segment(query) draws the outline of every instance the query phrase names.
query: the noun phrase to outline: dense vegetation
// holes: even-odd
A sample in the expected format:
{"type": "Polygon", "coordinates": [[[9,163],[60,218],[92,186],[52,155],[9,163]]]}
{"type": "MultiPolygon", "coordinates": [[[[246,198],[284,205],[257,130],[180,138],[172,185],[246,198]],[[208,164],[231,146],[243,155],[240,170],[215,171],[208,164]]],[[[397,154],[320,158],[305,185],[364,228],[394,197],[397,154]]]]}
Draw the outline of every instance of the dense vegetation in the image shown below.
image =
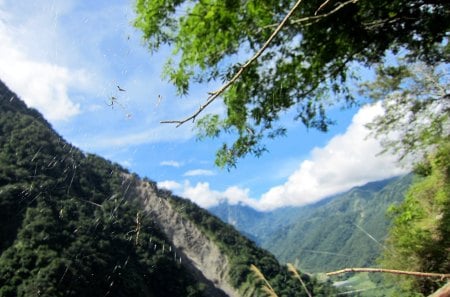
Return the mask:
{"type": "MultiPolygon", "coordinates": [[[[198,282],[181,264],[170,249],[160,247],[172,245],[153,220],[143,211],[141,201],[133,196],[130,186],[133,180],[124,177],[128,172],[119,166],[94,155],[86,154],[69,144],[56,134],[38,112],[27,108],[23,102],[0,82],[0,239],[0,296],[202,296],[206,286],[198,282]]],[[[181,210],[187,219],[191,220],[215,242],[230,261],[230,283],[244,294],[257,294],[259,284],[250,271],[250,264],[257,265],[267,276],[280,296],[307,296],[297,281],[288,275],[286,268],[281,267],[275,258],[267,252],[258,248],[232,228],[189,201],[171,196],[167,191],[157,190],[162,199],[167,199],[181,210]]],[[[321,284],[304,274],[304,281],[315,296],[332,296],[336,290],[327,283],[321,284]]]]}
{"type": "Polygon", "coordinates": [[[373,266],[383,250],[383,242],[388,233],[389,221],[386,212],[390,205],[399,203],[403,200],[403,196],[411,182],[412,176],[408,175],[403,177],[370,183],[335,196],[315,204],[296,208],[288,208],[276,210],[268,213],[257,213],[244,210],[241,213],[237,206],[211,208],[211,212],[218,214],[222,219],[227,220],[228,212],[232,212],[232,219],[239,230],[256,238],[259,245],[273,253],[283,263],[295,263],[303,270],[309,272],[324,272],[336,270],[346,267],[364,267],[373,266]]]}
{"type": "Polygon", "coordinates": [[[347,267],[369,267],[375,264],[375,260],[384,249],[383,242],[389,226],[389,221],[386,216],[386,210],[393,203],[403,201],[403,195],[410,184],[411,177],[408,176],[386,185],[386,182],[372,183],[365,187],[356,188],[316,210],[299,219],[296,223],[285,227],[269,242],[264,242],[263,247],[270,249],[282,262],[293,262],[297,260],[299,267],[312,272],[322,272],[331,271],[347,267]]]}
{"type": "MultiPolygon", "coordinates": [[[[218,151],[216,161],[219,166],[234,166],[239,159],[249,154],[260,155],[265,149],[263,138],[272,138],[287,133],[281,120],[285,111],[290,110],[295,120],[303,123],[306,127],[326,131],[333,122],[328,115],[329,106],[335,104],[354,104],[356,96],[350,84],[355,77],[352,66],[358,64],[373,66],[383,62],[390,53],[407,52],[408,61],[423,61],[429,64],[449,61],[450,5],[448,1],[430,0],[351,0],[345,1],[331,0],[293,1],[229,0],[225,1],[205,0],[200,1],[172,0],[168,1],[136,0],[136,26],[142,31],[145,42],[152,52],[169,47],[173,50],[164,69],[164,77],[178,88],[180,94],[186,95],[192,84],[215,80],[224,81],[224,87],[205,95],[205,106],[220,98],[226,106],[226,114],[210,114],[197,121],[201,136],[216,137],[231,134],[233,138],[223,137],[224,142],[218,151]]],[[[202,108],[183,119],[175,119],[174,124],[183,124],[201,117],[202,108]]]]}
{"type": "MultiPolygon", "coordinates": [[[[396,65],[385,65],[378,68],[374,82],[364,84],[362,91],[375,100],[381,100],[386,113],[376,118],[369,126],[374,135],[380,139],[385,151],[398,152],[403,160],[413,165],[417,174],[425,177],[415,181],[409,190],[404,201],[400,206],[392,207],[391,212],[394,222],[381,263],[385,266],[408,270],[415,270],[427,272],[448,273],[450,269],[449,262],[450,255],[449,244],[449,223],[448,218],[450,211],[449,171],[450,161],[449,157],[450,125],[450,69],[448,63],[410,63],[401,58],[396,65]]],[[[412,295],[429,294],[442,284],[442,280],[411,278],[402,280],[402,286],[398,286],[398,280],[394,281],[396,285],[407,291],[398,293],[412,295]]],[[[444,49],[444,44],[436,47],[444,49]]]]}
{"type": "Polygon", "coordinates": [[[125,199],[126,186],[123,182],[124,169],[101,158],[91,155],[86,155],[60,138],[38,112],[28,109],[4,84],[0,83],[0,277],[0,296],[201,296],[201,288],[178,262],[168,252],[164,253],[159,247],[168,241],[148,216],[141,212],[137,201],[125,199]]]}
{"type": "MultiPolygon", "coordinates": [[[[395,267],[406,270],[445,273],[450,272],[450,144],[445,142],[418,167],[417,171],[423,175],[409,190],[403,203],[397,206],[391,207],[390,212],[394,219],[394,223],[387,242],[387,248],[381,263],[387,267],[395,267]]],[[[401,281],[395,279],[396,284],[402,284],[399,287],[409,292],[428,294],[436,290],[445,282],[441,279],[418,278],[420,279],[401,278],[401,281]]]]}
{"type": "MultiPolygon", "coordinates": [[[[192,83],[222,80],[223,85],[206,96],[204,104],[184,118],[165,122],[180,125],[198,119],[199,137],[222,138],[223,142],[216,155],[216,165],[234,167],[239,159],[249,154],[260,156],[266,149],[264,140],[286,134],[286,128],[282,124],[286,110],[307,127],[326,131],[333,122],[328,116],[329,105],[355,104],[358,93],[366,95],[366,99],[380,102],[385,112],[368,125],[374,135],[380,139],[385,151],[395,152],[409,165],[416,165],[426,178],[414,183],[404,203],[393,211],[395,224],[390,232],[389,248],[384,251],[386,263],[400,266],[412,259],[413,264],[405,268],[438,272],[449,272],[448,228],[448,203],[450,196],[448,190],[448,145],[450,138],[450,68],[450,1],[411,0],[377,1],[365,0],[261,1],[257,0],[201,1],[159,1],[137,0],[135,26],[142,30],[144,39],[152,52],[169,45],[173,50],[164,69],[164,77],[178,88],[179,94],[186,95],[192,83]],[[361,84],[355,93],[353,83],[359,79],[353,72],[355,65],[375,68],[375,80],[361,84]],[[227,113],[201,115],[209,104],[222,99],[227,113]]],[[[407,296],[419,292],[426,294],[435,289],[440,282],[412,280],[407,296]]],[[[346,238],[350,236],[343,217],[335,226],[338,230],[329,236],[338,242],[336,233],[346,238]]],[[[357,218],[352,216],[348,219],[356,225],[357,218]]]]}

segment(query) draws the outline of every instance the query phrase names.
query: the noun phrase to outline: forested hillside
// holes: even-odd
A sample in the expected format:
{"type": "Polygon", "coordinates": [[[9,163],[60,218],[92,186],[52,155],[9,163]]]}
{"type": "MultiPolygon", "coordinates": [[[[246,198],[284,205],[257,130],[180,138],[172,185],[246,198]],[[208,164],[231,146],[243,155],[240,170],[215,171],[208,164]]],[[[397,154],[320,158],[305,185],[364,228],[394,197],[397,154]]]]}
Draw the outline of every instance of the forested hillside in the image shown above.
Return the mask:
{"type": "Polygon", "coordinates": [[[265,241],[262,246],[270,250],[283,262],[298,262],[299,267],[311,272],[330,271],[348,267],[370,267],[374,265],[384,248],[384,243],[390,223],[390,219],[387,215],[387,211],[390,205],[401,202],[411,182],[410,175],[398,179],[369,184],[363,187],[359,187],[336,197],[330,202],[307,213],[301,217],[293,224],[272,235],[272,240],[265,241]]]}
{"type": "Polygon", "coordinates": [[[119,166],[96,156],[83,153],[69,144],[56,134],[38,112],[31,110],[1,83],[0,88],[0,236],[0,296],[201,296],[201,286],[171,254],[163,252],[160,247],[168,241],[150,218],[141,212],[139,202],[124,198],[127,188],[122,175],[127,172],[119,166]]]}
{"type": "MultiPolygon", "coordinates": [[[[119,166],[97,156],[83,153],[56,134],[38,112],[27,108],[23,102],[2,83],[0,83],[0,253],[0,296],[203,296],[253,296],[258,294],[260,285],[250,271],[250,264],[256,265],[266,277],[280,296],[307,296],[300,284],[288,275],[286,268],[280,266],[274,257],[243,237],[231,227],[189,201],[172,196],[169,192],[158,190],[154,183],[131,174],[119,166]],[[224,259],[225,267],[216,267],[221,279],[210,279],[208,272],[198,271],[199,264],[191,256],[196,246],[207,246],[220,251],[216,256],[224,259]],[[232,294],[225,292],[220,285],[225,281],[230,285],[232,294]],[[189,242],[183,244],[180,234],[189,242]],[[198,238],[207,242],[195,242],[198,238]]],[[[302,279],[314,296],[333,296],[336,290],[328,284],[321,284],[304,274],[302,279]]]]}
{"type": "Polygon", "coordinates": [[[387,215],[387,211],[390,205],[402,202],[406,190],[411,183],[412,175],[407,176],[370,183],[311,205],[278,209],[270,212],[259,212],[242,205],[221,205],[211,208],[211,211],[227,222],[232,224],[243,233],[256,240],[260,246],[269,250],[282,262],[296,263],[304,270],[311,272],[324,272],[347,267],[373,266],[383,250],[383,242],[387,234],[391,219],[387,215]]]}

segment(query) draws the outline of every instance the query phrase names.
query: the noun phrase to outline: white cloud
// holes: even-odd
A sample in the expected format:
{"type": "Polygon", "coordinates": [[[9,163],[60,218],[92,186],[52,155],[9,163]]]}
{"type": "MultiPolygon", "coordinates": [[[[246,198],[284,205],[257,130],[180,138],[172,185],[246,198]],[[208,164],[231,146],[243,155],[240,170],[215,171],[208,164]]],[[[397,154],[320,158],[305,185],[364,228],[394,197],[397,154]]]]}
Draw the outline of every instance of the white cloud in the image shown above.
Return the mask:
{"type": "Polygon", "coordinates": [[[191,185],[190,181],[186,180],[181,184],[175,181],[165,180],[167,181],[157,182],[158,187],[170,190],[181,196],[189,199],[202,207],[207,208],[217,205],[221,202],[226,201],[231,204],[235,204],[242,203],[257,208],[258,206],[256,200],[249,198],[249,189],[244,189],[236,186],[228,187],[224,192],[212,190],[208,182],[199,182],[195,185],[191,185]]]}
{"type": "Polygon", "coordinates": [[[161,167],[162,166],[166,166],[178,168],[182,166],[183,165],[179,162],[172,160],[166,160],[168,161],[164,161],[160,162],[161,167]]]}
{"type": "Polygon", "coordinates": [[[284,184],[272,188],[264,194],[259,199],[255,199],[250,196],[249,190],[234,186],[228,188],[222,192],[211,189],[208,182],[200,182],[193,186],[186,180],[183,185],[177,183],[176,189],[180,195],[190,199],[199,205],[206,208],[216,205],[222,201],[226,201],[231,204],[243,203],[260,210],[270,210],[285,206],[299,206],[313,203],[330,196],[370,182],[408,173],[408,169],[400,166],[393,155],[379,155],[381,147],[377,140],[368,137],[368,131],[365,127],[366,123],[382,112],[381,104],[362,107],[353,118],[352,122],[344,134],[334,136],[323,148],[314,148],[309,159],[302,161],[295,172],[289,176],[284,184]]]}
{"type": "Polygon", "coordinates": [[[181,191],[181,196],[188,198],[200,206],[206,208],[214,206],[224,199],[223,195],[218,191],[211,190],[209,183],[205,182],[200,182],[193,186],[190,185],[189,181],[185,181],[182,192],[181,191]]]}
{"type": "Polygon", "coordinates": [[[184,173],[184,176],[212,176],[216,174],[215,172],[211,170],[199,169],[193,169],[195,170],[190,170],[184,173]]]}
{"type": "Polygon", "coordinates": [[[162,181],[157,183],[157,186],[160,188],[169,190],[174,191],[175,191],[182,188],[182,185],[176,181],[166,180],[167,181],[162,181]]]}
{"type": "Polygon", "coordinates": [[[227,188],[223,193],[224,198],[225,198],[229,204],[234,205],[241,203],[251,206],[255,208],[258,208],[258,201],[254,199],[250,198],[249,192],[251,191],[247,188],[243,188],[235,186],[234,186],[227,188]]]}
{"type": "Polygon", "coordinates": [[[309,159],[302,162],[298,168],[288,179],[284,184],[274,187],[264,194],[258,202],[260,209],[271,209],[288,205],[303,205],[315,202],[328,196],[351,189],[353,187],[362,185],[368,182],[387,178],[405,173],[408,169],[400,167],[393,155],[377,155],[382,150],[377,140],[367,137],[368,131],[364,125],[382,112],[381,104],[374,105],[362,107],[354,117],[352,122],[344,134],[333,137],[324,148],[314,148],[309,159]]]}
{"type": "Polygon", "coordinates": [[[46,44],[49,40],[44,38],[52,25],[49,20],[45,21],[37,16],[33,19],[22,23],[18,26],[13,23],[18,21],[14,20],[0,7],[1,12],[0,23],[0,72],[0,78],[24,100],[28,106],[36,108],[43,113],[45,117],[51,121],[65,120],[80,113],[80,105],[70,98],[70,92],[89,89],[91,79],[89,73],[82,69],[71,69],[65,66],[47,61],[43,58],[44,54],[38,54],[32,50],[41,47],[50,47],[52,43],[46,44]],[[35,35],[37,29],[40,34],[31,39],[26,36],[35,35]],[[37,40],[41,42],[35,44],[37,40]]]}

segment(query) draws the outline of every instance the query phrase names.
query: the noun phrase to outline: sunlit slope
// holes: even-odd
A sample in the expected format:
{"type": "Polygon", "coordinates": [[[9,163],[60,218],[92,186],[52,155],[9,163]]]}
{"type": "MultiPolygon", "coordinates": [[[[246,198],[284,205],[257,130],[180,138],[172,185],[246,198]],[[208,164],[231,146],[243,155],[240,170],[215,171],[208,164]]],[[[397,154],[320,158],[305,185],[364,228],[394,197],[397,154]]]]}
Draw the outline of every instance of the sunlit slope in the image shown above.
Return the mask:
{"type": "Polygon", "coordinates": [[[263,213],[238,205],[220,205],[210,210],[224,220],[234,224],[242,232],[257,241],[260,246],[269,250],[282,262],[288,262],[297,263],[301,269],[311,272],[320,272],[333,270],[345,267],[364,266],[374,265],[383,248],[383,243],[391,220],[386,213],[389,206],[403,200],[405,191],[410,186],[412,175],[406,176],[370,183],[335,196],[315,204],[302,207],[290,207],[263,213]]]}
{"type": "Polygon", "coordinates": [[[297,222],[275,234],[271,241],[266,241],[263,245],[274,253],[282,261],[298,261],[300,267],[308,271],[329,271],[335,269],[347,267],[361,267],[374,265],[376,259],[384,248],[383,244],[390,222],[386,212],[390,205],[403,200],[405,192],[411,181],[411,175],[403,178],[371,184],[353,189],[345,194],[341,195],[302,218],[299,218],[297,222]]]}
{"type": "MultiPolygon", "coordinates": [[[[281,296],[306,296],[299,283],[287,275],[286,269],[280,266],[274,257],[243,237],[231,227],[189,201],[173,196],[168,192],[157,189],[154,183],[130,173],[119,166],[97,156],[83,153],[60,137],[37,111],[28,108],[0,81],[0,296],[254,296],[259,288],[249,270],[250,263],[258,266],[281,296]]],[[[333,296],[334,290],[327,284],[320,284],[305,275],[304,280],[315,296],[333,296]]]]}

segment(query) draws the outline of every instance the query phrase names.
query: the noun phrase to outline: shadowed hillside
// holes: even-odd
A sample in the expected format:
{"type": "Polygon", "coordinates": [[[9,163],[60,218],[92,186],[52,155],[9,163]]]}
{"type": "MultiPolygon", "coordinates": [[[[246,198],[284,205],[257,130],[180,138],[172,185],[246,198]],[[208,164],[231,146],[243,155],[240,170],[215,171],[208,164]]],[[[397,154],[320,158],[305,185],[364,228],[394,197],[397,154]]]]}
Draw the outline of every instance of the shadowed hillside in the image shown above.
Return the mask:
{"type": "MultiPolygon", "coordinates": [[[[0,81],[0,296],[245,296],[257,296],[260,287],[249,269],[251,263],[258,267],[281,296],[307,296],[300,284],[288,275],[287,270],[270,254],[243,237],[233,228],[187,200],[172,196],[170,192],[160,190],[148,179],[143,180],[119,166],[97,156],[84,153],[61,138],[37,111],[29,108],[0,81]]],[[[328,283],[322,284],[304,274],[302,279],[316,296],[333,296],[336,292],[328,283]]]]}

